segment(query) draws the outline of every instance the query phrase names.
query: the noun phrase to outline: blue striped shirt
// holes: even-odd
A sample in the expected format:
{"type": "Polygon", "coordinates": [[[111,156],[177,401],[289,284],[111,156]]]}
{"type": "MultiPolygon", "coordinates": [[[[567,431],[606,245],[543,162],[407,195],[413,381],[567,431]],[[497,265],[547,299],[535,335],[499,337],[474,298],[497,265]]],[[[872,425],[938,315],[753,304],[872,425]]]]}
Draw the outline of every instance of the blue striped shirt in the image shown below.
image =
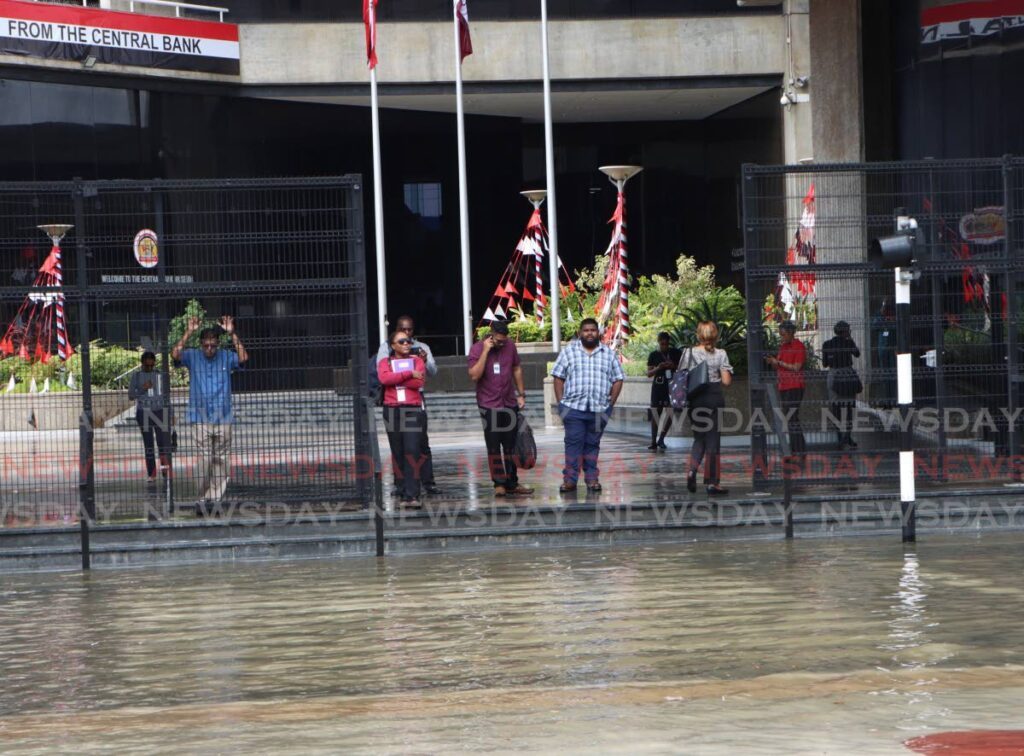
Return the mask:
{"type": "Polygon", "coordinates": [[[566,346],[560,354],[551,373],[553,377],[565,380],[562,402],[567,407],[581,411],[605,412],[609,405],[609,396],[613,384],[624,380],[624,374],[617,354],[605,344],[600,344],[592,352],[588,352],[583,346],[581,341],[577,339],[566,346]]]}
{"type": "Polygon", "coordinates": [[[239,357],[235,351],[220,349],[209,359],[198,349],[187,349],[182,352],[180,362],[190,370],[190,397],[188,415],[189,422],[204,423],[227,424],[233,421],[231,386],[231,373],[240,367],[239,357]]]}

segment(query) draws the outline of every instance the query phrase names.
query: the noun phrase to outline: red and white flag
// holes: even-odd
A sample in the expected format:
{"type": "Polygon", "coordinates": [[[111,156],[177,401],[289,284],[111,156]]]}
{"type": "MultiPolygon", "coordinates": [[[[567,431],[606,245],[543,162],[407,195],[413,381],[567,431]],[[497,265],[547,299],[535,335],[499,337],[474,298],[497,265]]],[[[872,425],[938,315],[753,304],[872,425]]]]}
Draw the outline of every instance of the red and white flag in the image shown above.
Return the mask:
{"type": "Polygon", "coordinates": [[[466,0],[454,0],[455,4],[455,11],[459,27],[459,44],[460,62],[473,53],[472,41],[470,31],[467,4],[466,0]]]}
{"type": "Polygon", "coordinates": [[[376,9],[378,4],[378,0],[363,0],[363,17],[365,26],[367,58],[368,67],[371,69],[375,68],[378,62],[376,51],[376,9]]]}

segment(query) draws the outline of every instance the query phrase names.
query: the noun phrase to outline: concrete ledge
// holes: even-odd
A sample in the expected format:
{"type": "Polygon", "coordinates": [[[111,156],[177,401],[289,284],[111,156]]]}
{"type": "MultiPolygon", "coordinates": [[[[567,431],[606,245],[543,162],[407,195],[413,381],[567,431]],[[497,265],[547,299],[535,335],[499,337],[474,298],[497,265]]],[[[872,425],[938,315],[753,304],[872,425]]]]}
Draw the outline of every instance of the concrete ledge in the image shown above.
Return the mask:
{"type": "MultiPolygon", "coordinates": [[[[435,509],[387,515],[385,527],[387,553],[396,554],[488,548],[585,546],[608,543],[689,542],[705,540],[783,539],[784,509],[779,497],[742,497],[723,501],[675,496],[665,501],[618,504],[608,502],[507,506],[473,510],[440,501],[435,509]]],[[[236,521],[189,521],[96,526],[92,531],[92,563],[99,568],[283,559],[331,558],[376,555],[372,517],[365,511],[302,519],[294,523],[276,519],[253,518],[236,521]]],[[[897,495],[867,493],[833,497],[801,496],[794,499],[794,530],[798,537],[823,537],[876,534],[896,538],[900,528],[900,506],[897,495]]],[[[1024,506],[1013,493],[960,491],[945,495],[923,495],[918,502],[919,533],[950,533],[1024,529],[1024,506]]],[[[78,527],[0,530],[0,572],[79,569],[78,527]]]]}

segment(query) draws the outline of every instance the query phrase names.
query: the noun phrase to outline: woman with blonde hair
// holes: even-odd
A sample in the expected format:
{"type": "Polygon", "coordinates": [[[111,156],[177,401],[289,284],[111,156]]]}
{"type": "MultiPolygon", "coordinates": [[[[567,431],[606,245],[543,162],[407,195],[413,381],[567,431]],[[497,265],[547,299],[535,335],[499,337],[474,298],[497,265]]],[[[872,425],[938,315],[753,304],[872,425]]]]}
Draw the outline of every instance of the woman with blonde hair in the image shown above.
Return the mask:
{"type": "Polygon", "coordinates": [[[704,321],[698,324],[696,331],[698,345],[690,349],[687,361],[691,371],[703,362],[707,365],[708,384],[689,401],[690,420],[694,435],[687,478],[687,488],[691,493],[696,491],[697,471],[704,462],[704,484],[709,495],[723,495],[729,492],[721,487],[720,450],[721,411],[725,406],[723,387],[731,386],[733,370],[725,350],[717,348],[719,329],[713,321],[704,321]]]}

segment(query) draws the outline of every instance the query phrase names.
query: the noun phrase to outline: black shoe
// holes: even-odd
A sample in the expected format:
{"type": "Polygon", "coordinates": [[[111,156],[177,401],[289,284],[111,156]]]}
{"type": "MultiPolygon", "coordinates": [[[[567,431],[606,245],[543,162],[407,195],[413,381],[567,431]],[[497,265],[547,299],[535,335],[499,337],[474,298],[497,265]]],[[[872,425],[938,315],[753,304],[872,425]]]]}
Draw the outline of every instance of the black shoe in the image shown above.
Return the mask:
{"type": "Polygon", "coordinates": [[[433,496],[438,496],[442,494],[442,490],[435,485],[431,484],[432,485],[424,485],[423,490],[426,495],[433,496]]]}
{"type": "Polygon", "coordinates": [[[667,446],[665,443],[664,439],[660,439],[657,443],[657,447],[658,449],[663,451],[667,450],[667,446]]]}
{"type": "Polygon", "coordinates": [[[658,445],[656,442],[652,442],[647,448],[648,450],[653,451],[657,451],[658,447],[658,445]]]}
{"type": "Polygon", "coordinates": [[[591,482],[587,482],[587,488],[589,492],[597,493],[602,491],[602,487],[599,481],[595,481],[591,482]]]}
{"type": "Polygon", "coordinates": [[[858,448],[858,444],[851,436],[847,436],[846,441],[850,448],[854,449],[858,448]]]}
{"type": "Polygon", "coordinates": [[[697,472],[692,470],[687,476],[686,482],[687,488],[690,493],[695,493],[696,491],[697,472]]]}
{"type": "Polygon", "coordinates": [[[706,491],[709,496],[718,495],[726,495],[729,493],[728,489],[723,488],[717,484],[714,484],[706,486],[706,491]]]}
{"type": "Polygon", "coordinates": [[[559,491],[562,493],[566,493],[575,492],[577,488],[576,482],[570,481],[566,481],[560,486],[559,491]]]}

